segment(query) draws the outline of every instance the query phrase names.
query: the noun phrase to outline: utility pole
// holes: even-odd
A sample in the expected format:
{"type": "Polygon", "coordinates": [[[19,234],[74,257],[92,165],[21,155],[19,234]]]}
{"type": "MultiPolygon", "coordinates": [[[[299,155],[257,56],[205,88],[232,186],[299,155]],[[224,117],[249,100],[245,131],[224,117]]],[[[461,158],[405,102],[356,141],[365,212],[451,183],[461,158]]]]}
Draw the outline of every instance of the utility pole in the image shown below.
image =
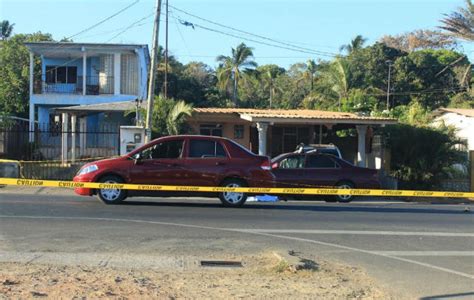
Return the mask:
{"type": "Polygon", "coordinates": [[[389,110],[390,108],[390,90],[391,72],[392,62],[391,60],[387,60],[386,62],[388,65],[388,79],[387,92],[386,109],[389,110]]]}
{"type": "Polygon", "coordinates": [[[158,49],[159,26],[161,10],[161,0],[156,0],[156,10],[154,22],[154,26],[152,44],[151,62],[148,88],[147,103],[146,126],[145,128],[146,132],[145,138],[145,142],[149,142],[151,139],[152,119],[154,103],[154,99],[155,93],[154,94],[156,71],[156,64],[157,66],[159,47],[158,49]]]}
{"type": "Polygon", "coordinates": [[[165,32],[165,66],[164,85],[164,98],[167,99],[168,93],[168,12],[169,14],[168,4],[169,0],[166,0],[166,13],[165,32]]]}

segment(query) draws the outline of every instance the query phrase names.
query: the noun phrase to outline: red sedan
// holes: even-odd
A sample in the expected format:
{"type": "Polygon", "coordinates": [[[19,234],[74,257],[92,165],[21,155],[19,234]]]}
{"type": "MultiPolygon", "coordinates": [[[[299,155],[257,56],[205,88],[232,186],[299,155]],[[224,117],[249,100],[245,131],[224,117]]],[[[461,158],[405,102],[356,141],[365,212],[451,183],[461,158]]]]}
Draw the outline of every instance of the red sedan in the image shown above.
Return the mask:
{"type": "MultiPolygon", "coordinates": [[[[274,183],[274,176],[271,171],[271,163],[268,157],[256,155],[233,141],[225,138],[206,136],[184,135],[180,136],[170,136],[157,139],[124,156],[98,161],[84,165],[74,178],[75,182],[94,182],[144,184],[194,186],[261,187],[272,187],[274,183]]],[[[189,196],[189,193],[181,192],[162,192],[138,191],[114,189],[100,189],[76,188],[75,192],[80,195],[98,195],[100,199],[106,203],[118,203],[131,196],[189,196]]],[[[219,197],[223,205],[234,207],[244,205],[248,195],[244,193],[223,192],[218,194],[214,193],[206,194],[200,193],[199,196],[214,197],[219,197]]]]}
{"type": "MultiPolygon", "coordinates": [[[[333,187],[349,189],[352,188],[380,188],[379,176],[377,170],[359,167],[355,166],[348,162],[332,155],[310,152],[308,153],[291,153],[283,154],[272,159],[272,167],[276,182],[277,187],[333,187]]],[[[334,201],[345,202],[349,202],[353,199],[353,195],[336,195],[334,201]]],[[[292,197],[303,198],[300,194],[292,197]]]]}

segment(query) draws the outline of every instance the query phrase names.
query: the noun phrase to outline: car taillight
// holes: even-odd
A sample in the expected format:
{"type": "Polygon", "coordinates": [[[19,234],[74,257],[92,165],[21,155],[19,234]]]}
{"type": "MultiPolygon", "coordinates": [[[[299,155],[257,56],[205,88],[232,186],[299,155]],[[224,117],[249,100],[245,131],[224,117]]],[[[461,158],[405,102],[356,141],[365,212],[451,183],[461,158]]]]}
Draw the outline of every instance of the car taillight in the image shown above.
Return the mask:
{"type": "Polygon", "coordinates": [[[272,168],[270,160],[267,159],[263,161],[261,165],[260,164],[261,169],[266,170],[271,170],[272,168]]]}

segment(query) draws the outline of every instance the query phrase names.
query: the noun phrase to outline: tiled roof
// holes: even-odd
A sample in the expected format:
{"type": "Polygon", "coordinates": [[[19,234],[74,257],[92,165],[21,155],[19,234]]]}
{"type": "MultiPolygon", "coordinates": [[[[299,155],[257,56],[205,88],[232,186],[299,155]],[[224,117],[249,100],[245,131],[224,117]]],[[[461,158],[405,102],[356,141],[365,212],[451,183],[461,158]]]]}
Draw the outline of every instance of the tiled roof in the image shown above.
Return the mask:
{"type": "Polygon", "coordinates": [[[440,112],[446,112],[455,113],[461,115],[467,116],[470,117],[474,117],[474,109],[463,109],[445,108],[441,108],[437,110],[440,112]]]}
{"type": "Polygon", "coordinates": [[[299,109],[286,110],[280,109],[260,109],[238,108],[195,108],[194,111],[198,113],[223,114],[233,114],[246,115],[257,118],[283,118],[287,119],[291,118],[296,119],[336,119],[340,120],[344,119],[351,120],[358,120],[397,121],[393,118],[361,116],[353,113],[326,111],[317,110],[299,109]]]}

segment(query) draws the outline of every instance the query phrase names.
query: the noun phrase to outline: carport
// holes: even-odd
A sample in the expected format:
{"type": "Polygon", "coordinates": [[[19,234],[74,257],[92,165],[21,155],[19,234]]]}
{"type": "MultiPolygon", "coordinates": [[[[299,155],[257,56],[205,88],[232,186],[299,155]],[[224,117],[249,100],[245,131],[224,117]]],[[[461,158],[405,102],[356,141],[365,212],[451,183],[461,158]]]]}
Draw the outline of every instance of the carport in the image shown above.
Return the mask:
{"type": "Polygon", "coordinates": [[[299,143],[311,144],[323,143],[323,138],[326,133],[334,129],[355,129],[357,133],[357,154],[356,161],[359,166],[366,166],[379,169],[383,168],[383,148],[380,130],[384,126],[397,123],[396,119],[381,117],[370,117],[353,113],[311,110],[244,109],[239,108],[194,108],[194,115],[186,120],[194,133],[223,136],[233,139],[249,149],[262,155],[269,155],[273,156],[279,153],[293,151],[299,143]]]}

